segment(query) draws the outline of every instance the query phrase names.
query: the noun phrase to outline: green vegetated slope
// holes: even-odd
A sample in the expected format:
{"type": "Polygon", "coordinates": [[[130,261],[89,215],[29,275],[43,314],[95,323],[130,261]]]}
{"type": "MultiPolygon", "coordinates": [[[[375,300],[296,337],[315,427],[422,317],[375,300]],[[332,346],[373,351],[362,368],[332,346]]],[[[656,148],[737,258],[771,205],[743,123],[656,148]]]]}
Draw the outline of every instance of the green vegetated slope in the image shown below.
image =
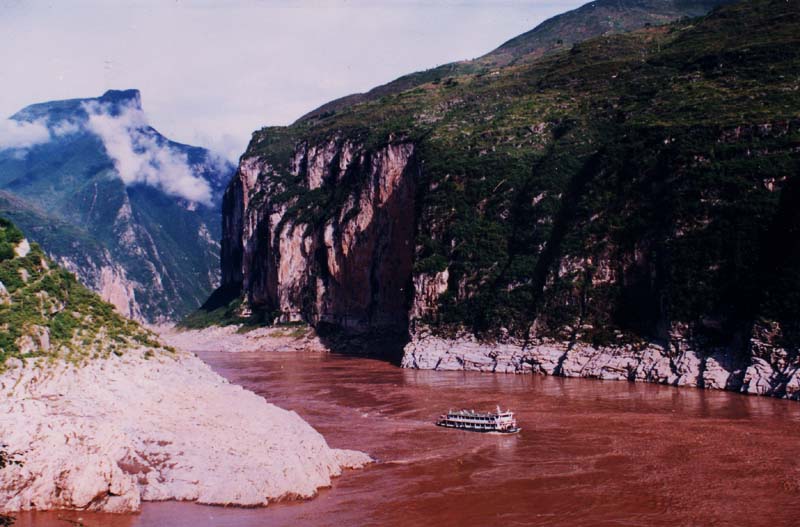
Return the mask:
{"type": "Polygon", "coordinates": [[[415,142],[420,171],[416,208],[415,276],[449,270],[448,289],[425,322],[442,334],[465,328],[488,337],[507,330],[521,337],[533,334],[607,341],[619,327],[628,335],[664,339],[676,328],[712,344],[744,339],[757,321],[783,323],[783,336],[790,339],[800,308],[800,237],[800,20],[800,3],[782,0],[750,0],[719,8],[706,17],[586,41],[564,51],[488,73],[459,75],[297,122],[292,127],[264,129],[256,133],[246,155],[264,158],[283,175],[286,192],[270,198],[291,202],[290,214],[316,224],[332,215],[351,189],[326,185],[310,193],[287,170],[295,144],[348,139],[376,147],[398,140],[415,142]]]}
{"type": "Polygon", "coordinates": [[[663,25],[685,17],[693,18],[704,15],[717,6],[732,2],[732,0],[598,0],[584,5],[576,9],[549,19],[532,30],[510,40],[491,52],[474,61],[482,65],[491,67],[503,66],[520,62],[530,62],[548,53],[562,49],[569,49],[572,45],[594,37],[629,32],[645,27],[663,25]]]}
{"type": "Polygon", "coordinates": [[[111,260],[106,255],[101,243],[96,239],[84,228],[62,220],[38,208],[31,203],[18,197],[13,194],[0,190],[0,212],[25,232],[42,247],[46,247],[51,254],[61,256],[66,255],[78,262],[103,262],[111,265],[111,260]]]}
{"type": "Polygon", "coordinates": [[[686,17],[694,17],[706,14],[713,8],[732,0],[597,0],[547,20],[533,29],[510,40],[491,52],[479,58],[447,64],[427,70],[406,75],[362,94],[354,94],[329,102],[304,116],[300,120],[332,114],[349,106],[405,91],[430,82],[439,82],[449,77],[468,74],[486,74],[514,63],[530,63],[548,54],[570,49],[572,45],[594,37],[632,31],[647,26],[664,24],[686,17]]]}
{"type": "Polygon", "coordinates": [[[133,322],[118,315],[110,304],[103,302],[99,296],[80,284],[73,274],[55,265],[36,244],[32,244],[29,252],[23,256],[17,256],[14,251],[23,239],[22,232],[7,219],[0,218],[0,372],[4,369],[9,358],[27,358],[32,357],[59,358],[78,363],[84,360],[103,357],[113,354],[120,355],[130,348],[148,347],[154,350],[163,349],[153,334],[133,322]]]}

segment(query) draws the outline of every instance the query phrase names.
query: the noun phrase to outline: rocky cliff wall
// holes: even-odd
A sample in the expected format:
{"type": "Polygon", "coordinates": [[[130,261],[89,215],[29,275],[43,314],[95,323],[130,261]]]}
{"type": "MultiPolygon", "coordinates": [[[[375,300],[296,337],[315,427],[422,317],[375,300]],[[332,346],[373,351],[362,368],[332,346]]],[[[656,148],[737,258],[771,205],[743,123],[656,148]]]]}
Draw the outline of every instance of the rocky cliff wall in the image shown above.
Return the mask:
{"type": "Polygon", "coordinates": [[[568,52],[495,72],[438,79],[412,90],[307,118],[293,126],[256,131],[226,200],[223,273],[231,290],[243,291],[247,309],[264,309],[279,321],[303,320],[359,333],[386,332],[410,339],[403,362],[406,366],[467,368],[528,371],[520,357],[529,352],[557,366],[530,370],[563,375],[607,376],[792,396],[800,342],[800,246],[797,242],[800,229],[800,123],[796,109],[797,5],[773,0],[750,0],[722,8],[698,21],[586,41],[568,52]],[[516,351],[498,352],[495,343],[516,342],[516,351]],[[570,359],[569,348],[585,359],[570,359]]]}
{"type": "Polygon", "coordinates": [[[285,322],[305,320],[357,333],[373,331],[406,331],[411,282],[415,228],[415,173],[417,168],[413,143],[394,141],[373,150],[352,141],[333,139],[319,144],[300,143],[293,151],[285,172],[256,157],[245,157],[224,199],[223,286],[244,291],[249,309],[268,311],[275,319],[285,322]],[[308,203],[312,199],[320,199],[320,204],[308,203]]]}

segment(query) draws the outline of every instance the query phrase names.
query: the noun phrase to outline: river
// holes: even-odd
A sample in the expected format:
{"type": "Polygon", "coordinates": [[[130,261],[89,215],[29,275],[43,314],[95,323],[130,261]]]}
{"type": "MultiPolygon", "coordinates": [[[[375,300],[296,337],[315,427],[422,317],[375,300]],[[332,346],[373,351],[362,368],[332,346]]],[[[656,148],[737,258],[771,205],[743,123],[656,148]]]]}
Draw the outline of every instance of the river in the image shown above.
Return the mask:
{"type": "Polygon", "coordinates": [[[325,436],[332,447],[365,450],[379,462],[363,470],[349,471],[311,501],[276,504],[256,509],[211,507],[177,502],[145,503],[138,515],[116,515],[69,512],[27,513],[19,515],[16,527],[84,525],[88,527],[313,526],[449,526],[519,526],[800,525],[800,403],[712,391],[634,383],[519,375],[404,370],[383,361],[321,353],[203,353],[199,356],[226,378],[258,393],[274,404],[297,412],[325,436]],[[490,435],[437,428],[432,423],[439,414],[451,408],[494,409],[497,404],[515,410],[522,432],[514,436],[490,435]]]}

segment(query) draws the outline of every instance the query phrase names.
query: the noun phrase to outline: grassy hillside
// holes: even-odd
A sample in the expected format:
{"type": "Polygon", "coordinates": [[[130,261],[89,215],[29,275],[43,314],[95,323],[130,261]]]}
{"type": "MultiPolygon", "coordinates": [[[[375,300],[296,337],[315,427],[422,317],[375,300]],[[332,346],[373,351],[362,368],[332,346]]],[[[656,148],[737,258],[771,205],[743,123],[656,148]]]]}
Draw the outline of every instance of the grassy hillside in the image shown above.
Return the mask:
{"type": "Polygon", "coordinates": [[[18,256],[13,250],[23,241],[22,232],[8,220],[0,217],[0,372],[8,359],[33,357],[60,358],[78,363],[84,360],[103,357],[113,353],[119,355],[131,348],[144,346],[156,349],[162,349],[154,335],[137,324],[118,315],[110,304],[105,303],[95,294],[80,284],[72,274],[54,264],[35,243],[27,254],[18,256]]]}
{"type": "Polygon", "coordinates": [[[549,19],[533,29],[510,40],[491,52],[479,58],[447,64],[428,70],[405,75],[393,81],[362,94],[353,94],[330,102],[303,116],[300,120],[329,115],[355,104],[376,100],[382,97],[392,95],[432,82],[445,82],[450,78],[473,74],[489,74],[502,67],[517,63],[531,63],[548,54],[569,50],[573,45],[595,37],[627,32],[646,27],[666,24],[685,17],[703,16],[716,6],[731,2],[728,0],[596,0],[576,9],[549,19]]]}

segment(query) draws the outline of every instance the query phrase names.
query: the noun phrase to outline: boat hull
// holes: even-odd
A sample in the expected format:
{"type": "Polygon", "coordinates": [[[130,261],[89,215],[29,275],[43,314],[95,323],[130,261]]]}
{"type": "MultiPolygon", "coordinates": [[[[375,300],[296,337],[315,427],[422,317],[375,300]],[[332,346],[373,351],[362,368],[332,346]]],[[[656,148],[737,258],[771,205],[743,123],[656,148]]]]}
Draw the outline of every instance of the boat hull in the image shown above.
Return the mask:
{"type": "Polygon", "coordinates": [[[503,434],[503,435],[519,433],[522,429],[518,427],[510,428],[502,430],[498,429],[486,429],[476,428],[464,426],[459,426],[449,423],[436,422],[435,424],[440,427],[458,430],[481,433],[490,434],[503,434]]]}

